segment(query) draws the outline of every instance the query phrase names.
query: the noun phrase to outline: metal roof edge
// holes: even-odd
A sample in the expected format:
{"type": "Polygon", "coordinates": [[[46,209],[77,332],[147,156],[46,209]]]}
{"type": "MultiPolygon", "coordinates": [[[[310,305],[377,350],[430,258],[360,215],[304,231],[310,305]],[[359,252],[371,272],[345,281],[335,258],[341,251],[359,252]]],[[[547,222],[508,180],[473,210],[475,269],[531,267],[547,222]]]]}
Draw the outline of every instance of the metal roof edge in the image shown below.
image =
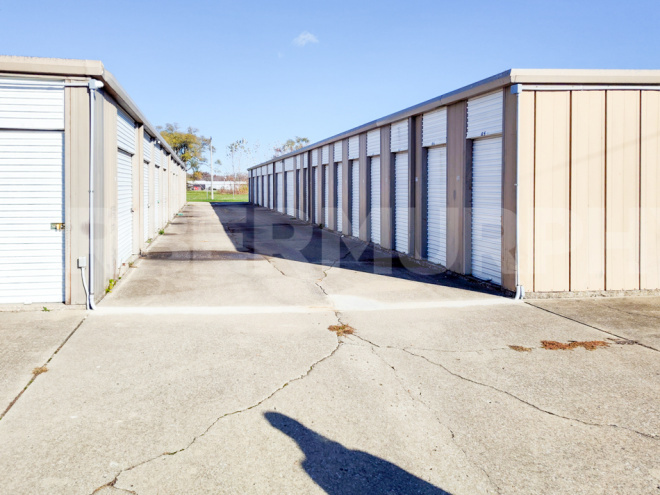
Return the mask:
{"type": "Polygon", "coordinates": [[[511,83],[511,69],[502,72],[431,99],[385,116],[332,136],[290,153],[273,158],[248,168],[250,170],[264,166],[286,158],[298,155],[340,140],[378,128],[417,114],[424,113],[443,106],[504,86],[511,83]]]}
{"type": "Polygon", "coordinates": [[[161,145],[185,171],[185,165],[157,130],[148,120],[111,72],[107,71],[102,61],[92,60],[66,59],[16,56],[1,55],[0,60],[0,73],[47,75],[67,77],[91,77],[102,81],[105,85],[105,89],[130,116],[144,126],[150,135],[160,141],[161,145]]]}

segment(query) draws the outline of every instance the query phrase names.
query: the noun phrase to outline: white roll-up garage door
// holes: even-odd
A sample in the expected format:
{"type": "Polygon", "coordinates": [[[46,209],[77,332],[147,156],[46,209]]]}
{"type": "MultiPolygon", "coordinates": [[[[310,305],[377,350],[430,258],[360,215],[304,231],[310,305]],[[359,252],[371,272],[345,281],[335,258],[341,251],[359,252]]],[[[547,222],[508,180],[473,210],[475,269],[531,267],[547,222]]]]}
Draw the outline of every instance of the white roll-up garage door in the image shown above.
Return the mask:
{"type": "Polygon", "coordinates": [[[294,171],[286,172],[286,209],[287,215],[291,216],[295,216],[294,203],[294,171]]]}
{"type": "Polygon", "coordinates": [[[324,225],[327,229],[329,222],[329,210],[328,206],[329,202],[328,200],[329,196],[329,166],[325,165],[324,168],[324,176],[323,180],[324,180],[323,196],[324,218],[324,225]]]}
{"type": "Polygon", "coordinates": [[[359,237],[359,229],[360,225],[359,220],[360,213],[359,208],[359,161],[355,159],[352,163],[352,181],[351,216],[351,234],[355,237],[359,237]]]}
{"type": "Polygon", "coordinates": [[[118,242],[118,264],[120,265],[128,260],[132,253],[132,158],[128,153],[118,150],[117,155],[117,208],[118,242]]]}
{"type": "Polygon", "coordinates": [[[337,166],[336,183],[336,191],[337,203],[336,207],[337,225],[337,231],[342,233],[343,227],[343,184],[342,165],[340,162],[337,166]]]}
{"type": "Polygon", "coordinates": [[[285,212],[284,203],[284,182],[283,173],[279,172],[276,177],[277,187],[277,210],[283,213],[285,212]]]}
{"type": "Polygon", "coordinates": [[[64,302],[64,230],[57,230],[51,225],[64,223],[63,186],[63,132],[19,131],[0,131],[0,303],[64,302]]]}
{"type": "Polygon", "coordinates": [[[381,216],[380,173],[380,156],[372,156],[370,168],[371,176],[371,191],[370,206],[371,232],[370,237],[372,242],[376,244],[380,244],[381,222],[380,220],[381,216]]]}
{"type": "Polygon", "coordinates": [[[408,153],[397,153],[395,161],[395,250],[404,253],[408,253],[408,238],[409,196],[409,181],[408,158],[408,153]]]}
{"type": "Polygon", "coordinates": [[[472,166],[472,230],[471,234],[472,244],[472,274],[478,278],[491,281],[497,284],[501,284],[501,200],[502,178],[502,141],[500,136],[492,138],[480,139],[473,141],[472,166]]]}
{"type": "Polygon", "coordinates": [[[143,165],[143,241],[147,241],[149,237],[149,170],[149,163],[145,161],[143,165]]]}
{"type": "Polygon", "coordinates": [[[269,209],[274,209],[274,173],[269,174],[269,209]]]}
{"type": "Polygon", "coordinates": [[[318,209],[319,203],[317,196],[318,171],[318,166],[312,168],[312,192],[311,196],[312,200],[313,222],[315,223],[319,223],[319,213],[318,209]]]}
{"type": "Polygon", "coordinates": [[[160,208],[160,185],[160,167],[156,166],[154,169],[154,192],[153,196],[154,200],[154,209],[153,207],[154,215],[154,233],[158,232],[160,228],[160,214],[159,216],[160,208]]]}
{"type": "Polygon", "coordinates": [[[428,149],[427,178],[427,257],[431,262],[446,266],[446,151],[446,147],[428,149]]]}

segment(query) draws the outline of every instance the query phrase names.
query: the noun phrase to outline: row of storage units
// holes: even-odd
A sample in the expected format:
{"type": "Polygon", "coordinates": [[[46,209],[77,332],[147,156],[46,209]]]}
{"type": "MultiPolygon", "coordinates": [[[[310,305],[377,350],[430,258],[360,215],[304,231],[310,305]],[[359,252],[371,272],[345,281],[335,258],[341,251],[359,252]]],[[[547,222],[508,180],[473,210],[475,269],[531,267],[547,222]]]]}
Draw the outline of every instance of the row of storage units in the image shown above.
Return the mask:
{"type": "Polygon", "coordinates": [[[185,201],[185,167],[100,62],[0,57],[0,303],[46,303],[93,304],[103,296],[110,279],[117,279],[177,213],[185,201]]]}
{"type": "Polygon", "coordinates": [[[646,291],[660,288],[660,71],[563,71],[511,70],[249,169],[251,202],[315,224],[502,287],[518,294],[563,292],[646,291]]]}

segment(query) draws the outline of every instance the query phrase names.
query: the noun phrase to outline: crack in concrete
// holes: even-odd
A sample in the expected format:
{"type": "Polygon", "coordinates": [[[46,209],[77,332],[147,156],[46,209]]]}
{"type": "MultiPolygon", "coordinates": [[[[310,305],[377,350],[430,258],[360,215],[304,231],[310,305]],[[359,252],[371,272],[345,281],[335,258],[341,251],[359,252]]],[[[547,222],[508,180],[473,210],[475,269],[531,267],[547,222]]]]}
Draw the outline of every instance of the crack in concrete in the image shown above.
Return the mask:
{"type": "MultiPolygon", "coordinates": [[[[606,334],[619,338],[619,339],[630,340],[630,338],[625,336],[620,335],[589,324],[573,318],[533,304],[529,302],[525,301],[526,304],[534,308],[547,312],[551,314],[585,326],[606,334]]],[[[636,341],[637,346],[638,345],[657,352],[660,352],[660,350],[648,345],[638,341],[636,341]]]]}
{"type": "Polygon", "coordinates": [[[501,488],[494,482],[489,474],[485,469],[474,462],[467,453],[465,449],[457,442],[455,433],[449,426],[440,420],[436,411],[428,404],[420,398],[415,397],[405,384],[398,374],[395,367],[388,362],[384,357],[377,353],[374,346],[370,346],[371,351],[375,355],[387,366],[391,369],[396,379],[402,388],[413,402],[417,402],[423,405],[435,418],[437,423],[448,430],[451,436],[452,442],[463,454],[466,460],[472,465],[484,473],[484,474],[499,495],[501,492],[501,488]]]}
{"type": "Polygon", "coordinates": [[[656,435],[650,434],[627,427],[611,423],[607,424],[598,423],[594,423],[587,421],[562,415],[542,408],[515,395],[515,394],[488,384],[477,381],[452,371],[443,364],[433,361],[422,355],[410,351],[406,349],[398,349],[401,351],[415,357],[423,359],[429,363],[442,369],[451,375],[462,380],[484,387],[489,388],[498,392],[506,395],[518,401],[543,413],[559,418],[580,423],[587,426],[600,427],[610,427],[627,430],[649,439],[656,440],[660,437],[656,435]]]}
{"type": "Polygon", "coordinates": [[[264,255],[264,259],[275,269],[283,276],[286,277],[289,276],[285,274],[281,269],[277,267],[271,257],[265,256],[264,255]]]}
{"type": "Polygon", "coordinates": [[[249,411],[259,406],[273,397],[289,385],[305,378],[320,364],[333,357],[342,345],[341,341],[337,338],[337,343],[333,350],[325,356],[311,364],[307,371],[299,376],[289,380],[265,397],[252,405],[233,411],[224,414],[215,419],[203,432],[197,435],[185,446],[173,452],[166,452],[135,464],[127,468],[120,470],[110,482],[103,485],[94,490],[93,494],[105,487],[111,487],[128,491],[130,493],[137,493],[121,488],[115,487],[115,485],[122,474],[152,462],[165,456],[172,456],[177,454],[186,450],[196,443],[197,440],[203,437],[222,419],[249,411]]]}
{"type": "Polygon", "coordinates": [[[598,423],[594,423],[587,421],[562,415],[542,408],[519,397],[507,391],[485,383],[474,380],[452,371],[442,364],[431,360],[424,356],[413,352],[408,348],[402,348],[391,346],[381,346],[370,341],[354,333],[351,337],[355,337],[376,347],[397,350],[422,359],[435,366],[439,367],[448,373],[455,377],[480,386],[486,387],[509,396],[516,400],[541,412],[563,419],[580,423],[588,426],[601,427],[610,427],[622,429],[632,432],[644,437],[654,440],[658,440],[660,436],[639,431],[632,428],[611,423],[607,424],[598,423]]]}

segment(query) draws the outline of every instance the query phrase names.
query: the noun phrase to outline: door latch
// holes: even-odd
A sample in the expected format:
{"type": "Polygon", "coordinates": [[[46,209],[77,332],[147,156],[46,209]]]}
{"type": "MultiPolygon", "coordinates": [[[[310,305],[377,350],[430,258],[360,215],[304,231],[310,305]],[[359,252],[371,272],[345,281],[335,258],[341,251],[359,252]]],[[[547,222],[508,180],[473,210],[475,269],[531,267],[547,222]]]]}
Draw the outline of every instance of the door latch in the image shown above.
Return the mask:
{"type": "Polygon", "coordinates": [[[50,226],[51,230],[61,231],[65,229],[65,223],[51,223],[50,226]]]}

